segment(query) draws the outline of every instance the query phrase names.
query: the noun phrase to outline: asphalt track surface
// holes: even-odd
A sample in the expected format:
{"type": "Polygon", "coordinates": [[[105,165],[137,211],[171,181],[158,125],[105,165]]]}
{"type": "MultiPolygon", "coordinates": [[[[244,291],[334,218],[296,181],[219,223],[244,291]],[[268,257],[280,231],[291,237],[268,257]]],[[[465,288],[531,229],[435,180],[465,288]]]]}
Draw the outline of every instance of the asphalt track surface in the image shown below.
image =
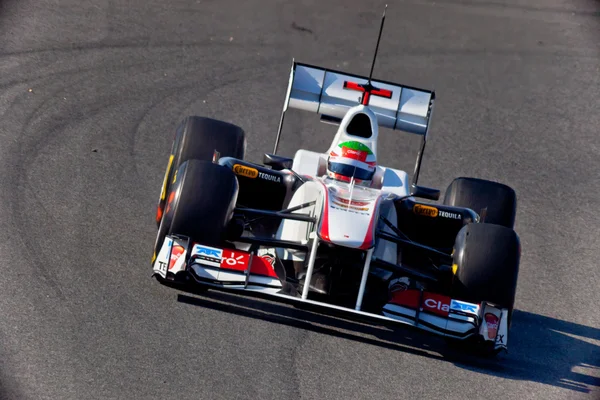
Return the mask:
{"type": "MultiPolygon", "coordinates": [[[[420,183],[444,189],[455,176],[475,176],[502,181],[517,189],[519,205],[516,229],[522,238],[523,256],[509,353],[492,362],[448,350],[441,340],[409,330],[374,327],[323,316],[273,302],[216,292],[195,296],[164,287],[150,279],[150,258],[156,230],[153,217],[174,128],[183,117],[194,114],[223,119],[243,126],[248,133],[248,158],[257,161],[272,147],[292,59],[361,74],[368,74],[384,1],[290,1],[20,0],[0,2],[0,397],[10,399],[243,399],[322,399],[413,398],[554,399],[597,398],[600,388],[600,136],[600,3],[591,1],[551,0],[474,1],[470,0],[390,1],[375,77],[435,89],[438,95],[431,139],[426,152],[420,183]]],[[[293,112],[287,121],[280,153],[291,155],[296,148],[325,149],[335,128],[317,123],[317,116],[293,112]]],[[[411,170],[419,140],[400,133],[385,132],[380,147],[381,163],[411,170]]]]}

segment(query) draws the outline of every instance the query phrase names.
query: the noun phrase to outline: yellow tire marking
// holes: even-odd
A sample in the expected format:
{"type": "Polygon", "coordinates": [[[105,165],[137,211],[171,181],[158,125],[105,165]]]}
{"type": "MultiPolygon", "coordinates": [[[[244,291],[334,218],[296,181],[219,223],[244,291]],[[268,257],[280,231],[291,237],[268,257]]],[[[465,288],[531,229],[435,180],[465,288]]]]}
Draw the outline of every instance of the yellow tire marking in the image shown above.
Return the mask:
{"type": "Polygon", "coordinates": [[[170,156],[166,172],[163,181],[162,189],[161,190],[161,198],[160,196],[161,201],[166,199],[166,191],[168,176],[170,172],[174,158],[174,155],[170,155],[170,156]]]}

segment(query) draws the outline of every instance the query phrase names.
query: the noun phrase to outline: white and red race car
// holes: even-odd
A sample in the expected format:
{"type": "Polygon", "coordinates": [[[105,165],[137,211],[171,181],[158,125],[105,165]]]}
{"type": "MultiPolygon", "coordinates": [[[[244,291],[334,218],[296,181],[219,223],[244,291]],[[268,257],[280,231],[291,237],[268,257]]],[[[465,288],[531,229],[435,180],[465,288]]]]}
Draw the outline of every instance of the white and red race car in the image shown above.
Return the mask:
{"type": "Polygon", "coordinates": [[[162,282],[269,294],[274,297],[345,312],[352,316],[412,326],[456,340],[464,341],[493,354],[506,348],[515,296],[520,258],[520,241],[514,230],[516,199],[514,190],[503,184],[475,178],[456,178],[450,184],[441,203],[439,190],[418,186],[417,181],[435,99],[435,92],[293,62],[274,152],[264,156],[263,165],[243,160],[246,146],[244,131],[238,126],[208,118],[187,117],[177,129],[162,188],[156,219],[159,229],[152,258],[153,274],[162,282]],[[330,148],[321,153],[299,149],[291,159],[276,154],[285,114],[289,107],[319,114],[324,122],[338,125],[330,148]],[[423,137],[411,182],[407,172],[377,164],[379,131],[383,128],[402,131],[423,137]]]}

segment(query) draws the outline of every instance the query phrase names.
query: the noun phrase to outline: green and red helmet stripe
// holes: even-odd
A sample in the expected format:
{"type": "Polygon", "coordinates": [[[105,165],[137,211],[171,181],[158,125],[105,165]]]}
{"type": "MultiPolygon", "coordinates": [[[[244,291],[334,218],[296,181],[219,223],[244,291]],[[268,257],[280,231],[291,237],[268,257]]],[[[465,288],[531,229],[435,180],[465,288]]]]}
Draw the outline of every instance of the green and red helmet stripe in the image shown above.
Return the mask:
{"type": "Polygon", "coordinates": [[[369,155],[373,155],[373,154],[370,148],[362,143],[357,141],[347,141],[339,144],[338,147],[343,148],[341,147],[345,147],[353,150],[362,151],[366,152],[369,155]]]}

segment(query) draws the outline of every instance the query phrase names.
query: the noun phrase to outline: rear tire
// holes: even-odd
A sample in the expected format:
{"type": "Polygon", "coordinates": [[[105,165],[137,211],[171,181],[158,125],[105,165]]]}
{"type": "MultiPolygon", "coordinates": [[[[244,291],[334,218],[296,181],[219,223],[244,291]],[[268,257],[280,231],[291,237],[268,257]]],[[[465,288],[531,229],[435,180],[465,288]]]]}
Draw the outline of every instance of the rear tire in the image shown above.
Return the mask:
{"type": "Polygon", "coordinates": [[[482,222],[500,225],[510,228],[514,227],[516,212],[516,193],[512,188],[506,185],[499,183],[481,179],[461,177],[453,180],[447,189],[443,200],[443,204],[452,206],[470,208],[478,214],[483,217],[482,210],[488,208],[485,212],[485,218],[482,222]]]}
{"type": "Polygon", "coordinates": [[[454,249],[453,261],[457,268],[453,283],[456,298],[477,303],[484,301],[492,303],[500,307],[508,309],[510,314],[514,306],[519,268],[521,248],[518,236],[514,230],[499,225],[491,224],[473,223],[465,226],[460,230],[457,236],[454,249]]]}
{"type": "Polygon", "coordinates": [[[177,171],[177,177],[168,195],[164,214],[160,224],[154,248],[154,255],[158,254],[166,236],[172,234],[177,234],[188,236],[194,241],[211,246],[219,246],[224,241],[229,223],[232,217],[238,194],[238,182],[234,173],[227,167],[205,161],[192,159],[184,162],[177,171]]]}
{"type": "Polygon", "coordinates": [[[218,120],[195,116],[189,116],[183,120],[177,128],[170,155],[157,208],[156,219],[157,226],[160,226],[167,198],[176,172],[183,162],[193,159],[207,161],[211,161],[215,150],[219,152],[220,157],[232,157],[240,159],[244,159],[246,144],[244,131],[238,126],[218,120]]]}

